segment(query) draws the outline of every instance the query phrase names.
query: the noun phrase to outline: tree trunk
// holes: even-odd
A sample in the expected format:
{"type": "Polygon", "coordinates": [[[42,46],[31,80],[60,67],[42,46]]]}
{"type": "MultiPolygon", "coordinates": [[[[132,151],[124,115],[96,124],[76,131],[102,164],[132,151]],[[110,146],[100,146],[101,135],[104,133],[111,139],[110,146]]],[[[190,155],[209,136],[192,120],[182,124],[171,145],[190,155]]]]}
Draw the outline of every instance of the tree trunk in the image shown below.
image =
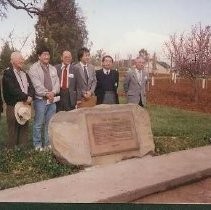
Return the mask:
{"type": "Polygon", "coordinates": [[[200,85],[200,79],[195,78],[195,80],[194,78],[192,82],[193,88],[193,98],[194,102],[198,103],[199,99],[199,95],[200,85]]]}

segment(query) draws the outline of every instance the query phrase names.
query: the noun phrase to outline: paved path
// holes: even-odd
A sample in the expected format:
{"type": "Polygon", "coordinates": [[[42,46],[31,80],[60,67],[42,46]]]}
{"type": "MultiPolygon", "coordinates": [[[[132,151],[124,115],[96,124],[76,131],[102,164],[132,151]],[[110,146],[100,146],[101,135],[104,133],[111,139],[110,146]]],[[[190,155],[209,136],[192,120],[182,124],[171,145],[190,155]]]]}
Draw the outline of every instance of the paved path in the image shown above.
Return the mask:
{"type": "Polygon", "coordinates": [[[78,202],[83,203],[90,202],[133,202],[147,195],[157,192],[166,190],[179,185],[198,180],[205,177],[211,176],[211,146],[208,146],[187,151],[182,151],[160,156],[152,157],[146,157],[139,159],[132,159],[120,162],[116,164],[104,166],[89,168],[90,169],[77,174],[36,183],[10,189],[0,191],[0,202],[50,202],[65,203],[78,202]]]}
{"type": "Polygon", "coordinates": [[[170,190],[164,192],[156,193],[152,195],[147,196],[136,201],[135,203],[145,203],[158,204],[163,203],[167,204],[186,203],[184,204],[191,203],[197,204],[200,203],[207,203],[211,204],[211,178],[209,178],[195,183],[183,186],[178,187],[178,188],[170,190]]]}

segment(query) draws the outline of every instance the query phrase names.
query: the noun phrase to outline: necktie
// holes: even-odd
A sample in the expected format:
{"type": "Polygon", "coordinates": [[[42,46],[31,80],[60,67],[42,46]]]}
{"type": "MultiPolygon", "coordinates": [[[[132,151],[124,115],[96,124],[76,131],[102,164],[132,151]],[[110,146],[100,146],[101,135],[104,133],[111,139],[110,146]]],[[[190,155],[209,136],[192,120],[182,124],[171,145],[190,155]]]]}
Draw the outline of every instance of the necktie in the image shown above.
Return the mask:
{"type": "Polygon", "coordinates": [[[62,89],[67,89],[67,66],[65,65],[63,72],[62,85],[62,89]]]}
{"type": "Polygon", "coordinates": [[[139,73],[139,80],[141,83],[142,79],[142,70],[140,70],[139,73]]]}
{"type": "Polygon", "coordinates": [[[52,91],[53,85],[52,87],[52,82],[49,69],[49,65],[45,65],[41,64],[42,70],[43,68],[44,78],[44,86],[48,91],[52,91]]]}
{"type": "Polygon", "coordinates": [[[88,75],[86,66],[84,66],[84,73],[86,82],[88,83],[88,75]]]}
{"type": "Polygon", "coordinates": [[[25,87],[21,76],[21,72],[19,71],[17,71],[17,73],[20,79],[21,83],[21,89],[24,93],[25,91],[25,87]]]}

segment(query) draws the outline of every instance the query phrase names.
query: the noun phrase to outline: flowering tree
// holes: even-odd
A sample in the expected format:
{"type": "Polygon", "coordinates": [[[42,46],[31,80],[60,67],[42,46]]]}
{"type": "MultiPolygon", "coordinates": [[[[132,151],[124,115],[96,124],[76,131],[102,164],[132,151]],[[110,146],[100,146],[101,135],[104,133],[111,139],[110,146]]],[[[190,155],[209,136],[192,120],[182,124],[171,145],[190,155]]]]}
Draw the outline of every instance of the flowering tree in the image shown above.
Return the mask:
{"type": "Polygon", "coordinates": [[[192,81],[193,89],[193,95],[196,102],[198,101],[199,91],[199,79],[207,77],[211,61],[211,39],[210,41],[211,33],[211,27],[209,26],[202,27],[201,23],[193,26],[190,33],[187,34],[183,33],[179,35],[175,34],[170,36],[170,40],[165,43],[167,57],[172,60],[173,65],[176,72],[182,77],[190,79],[192,81]]]}

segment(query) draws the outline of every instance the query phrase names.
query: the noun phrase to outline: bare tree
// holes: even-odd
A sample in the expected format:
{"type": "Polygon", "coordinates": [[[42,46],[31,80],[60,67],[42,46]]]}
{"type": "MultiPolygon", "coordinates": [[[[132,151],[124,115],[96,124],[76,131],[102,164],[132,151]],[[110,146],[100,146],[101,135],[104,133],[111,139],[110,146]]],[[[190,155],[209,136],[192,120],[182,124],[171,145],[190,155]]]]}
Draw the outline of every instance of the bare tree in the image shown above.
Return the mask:
{"type": "Polygon", "coordinates": [[[106,55],[106,51],[105,53],[104,49],[100,49],[96,51],[96,54],[91,57],[92,63],[97,66],[101,66],[101,64],[102,58],[106,55]]]}
{"type": "Polygon", "coordinates": [[[201,23],[200,23],[192,27],[191,31],[188,35],[183,33],[179,35],[175,34],[170,36],[170,40],[165,43],[168,58],[173,60],[172,61],[175,69],[182,77],[190,79],[192,82],[193,88],[193,92],[194,100],[198,102],[199,90],[199,79],[204,77],[208,75],[208,69],[210,65],[211,61],[211,44],[210,40],[211,36],[211,27],[209,26],[202,27],[201,23]]]}
{"type": "Polygon", "coordinates": [[[6,18],[7,16],[8,8],[11,7],[12,7],[18,10],[23,10],[27,12],[30,17],[33,17],[33,15],[39,15],[41,10],[40,9],[41,4],[41,0],[0,0],[0,17],[2,18],[6,18]]]}
{"type": "Polygon", "coordinates": [[[21,47],[15,47],[16,43],[15,44],[15,39],[18,39],[13,37],[15,37],[14,33],[14,29],[12,29],[11,33],[10,31],[6,39],[4,39],[2,38],[1,40],[3,44],[4,42],[3,46],[6,43],[8,43],[11,49],[15,50],[22,51],[22,49],[26,46],[27,42],[28,41],[31,34],[27,34],[26,36],[20,38],[19,41],[19,46],[21,47]]]}
{"type": "Polygon", "coordinates": [[[155,71],[157,70],[157,57],[155,51],[152,58],[152,70],[155,71]]]}
{"type": "Polygon", "coordinates": [[[150,56],[147,50],[143,48],[139,51],[139,56],[141,56],[145,58],[146,62],[150,61],[149,60],[149,56],[150,56]]]}

